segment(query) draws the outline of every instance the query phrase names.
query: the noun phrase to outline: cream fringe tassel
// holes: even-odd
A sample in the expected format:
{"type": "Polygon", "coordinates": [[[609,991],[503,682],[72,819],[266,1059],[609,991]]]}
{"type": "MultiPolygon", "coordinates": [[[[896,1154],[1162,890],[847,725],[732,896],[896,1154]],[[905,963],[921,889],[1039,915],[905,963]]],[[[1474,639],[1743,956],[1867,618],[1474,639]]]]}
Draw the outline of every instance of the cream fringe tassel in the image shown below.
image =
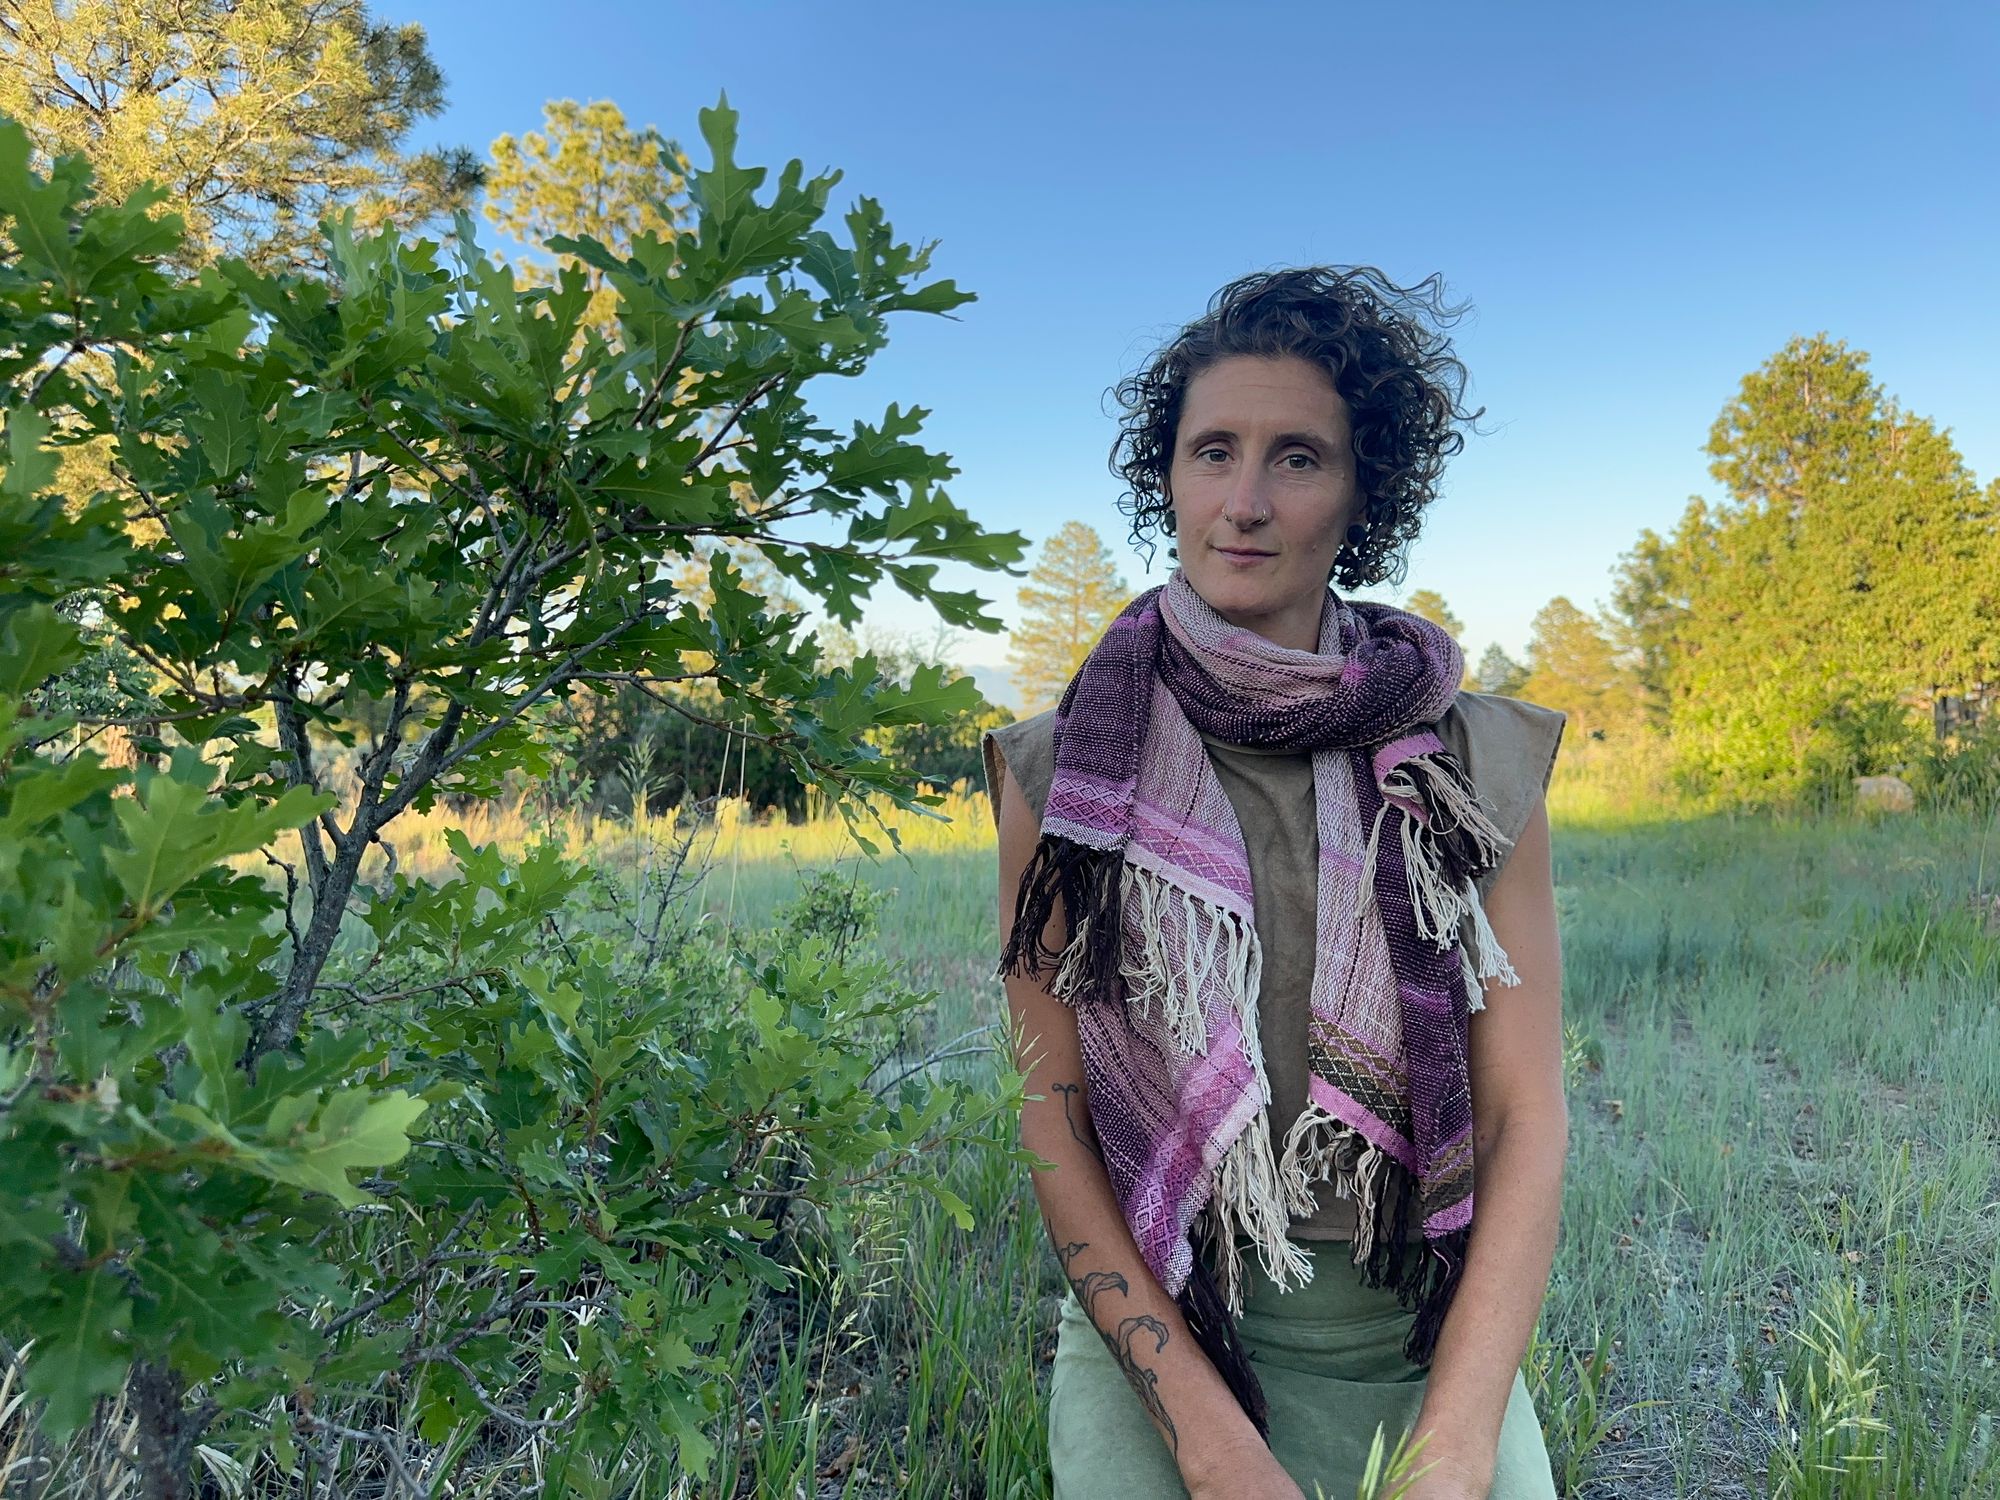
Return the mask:
{"type": "MultiPolygon", "coordinates": [[[[1484,1009],[1483,980],[1493,977],[1510,986],[1521,982],[1492,929],[1471,877],[1456,891],[1446,884],[1438,866],[1436,838],[1414,818],[1406,815],[1399,824],[1405,864],[1418,933],[1443,949],[1459,937],[1462,923],[1471,920],[1472,944],[1458,943],[1470,1012],[1484,1009]]],[[[1475,800],[1454,780],[1438,774],[1428,757],[1418,757],[1395,767],[1384,781],[1384,790],[1413,798],[1419,795],[1413,775],[1425,774],[1433,784],[1432,804],[1465,828],[1491,853],[1498,853],[1506,841],[1475,800]]],[[[1368,841],[1361,878],[1364,900],[1372,897],[1377,848],[1383,821],[1394,805],[1385,801],[1378,811],[1368,841]]]]}
{"type": "MultiPolygon", "coordinates": [[[[1269,1086],[1258,1041],[1256,1000],[1261,984],[1262,954],[1253,923],[1233,912],[1211,905],[1153,873],[1126,862],[1121,870],[1121,900],[1127,920],[1139,930],[1142,945],[1138,954],[1124,953],[1121,972],[1126,984],[1125,1004],[1140,1017],[1146,1019],[1156,998],[1162,1005],[1162,1023],[1176,1048],[1187,1056],[1207,1052],[1207,1035],[1201,1002],[1210,983],[1220,984],[1241,1022],[1246,1058],[1254,1068],[1261,1094],[1268,1100],[1269,1086]],[[1178,938],[1178,959],[1168,935],[1178,938]]],[[[1083,978],[1082,968],[1088,946],[1087,926],[1079,926],[1066,946],[1050,989],[1060,999],[1073,1000],[1083,978]]]]}
{"type": "Polygon", "coordinates": [[[1373,1251],[1377,1205],[1389,1181],[1388,1175],[1393,1158],[1359,1131],[1310,1100],[1285,1137],[1279,1169],[1289,1213],[1294,1217],[1308,1217],[1318,1206],[1311,1187],[1318,1181],[1330,1181],[1336,1197],[1356,1201],[1358,1223],[1352,1259],[1359,1266],[1373,1251]],[[1361,1149],[1352,1169],[1343,1171],[1338,1163],[1342,1148],[1350,1142],[1361,1149]]]}
{"type": "Polygon", "coordinates": [[[1282,1291],[1294,1290],[1287,1277],[1302,1285],[1313,1277],[1313,1264],[1303,1248],[1289,1237],[1289,1216],[1279,1176],[1271,1155],[1262,1112],[1244,1127],[1218,1163],[1212,1195],[1201,1216],[1207,1227],[1207,1240],[1217,1271],[1218,1289],[1233,1317],[1242,1315],[1243,1263],[1236,1236],[1243,1234],[1255,1243],[1265,1276],[1282,1291]]]}

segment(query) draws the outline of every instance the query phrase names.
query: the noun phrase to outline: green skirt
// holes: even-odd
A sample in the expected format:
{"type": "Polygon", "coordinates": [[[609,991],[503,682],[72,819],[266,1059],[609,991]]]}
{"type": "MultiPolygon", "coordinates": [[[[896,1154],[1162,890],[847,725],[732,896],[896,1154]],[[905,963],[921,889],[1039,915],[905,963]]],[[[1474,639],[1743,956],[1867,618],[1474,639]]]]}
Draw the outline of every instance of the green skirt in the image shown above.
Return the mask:
{"type": "MultiPolygon", "coordinates": [[[[1429,1372],[1406,1361],[1402,1348],[1413,1314],[1399,1306],[1392,1291],[1364,1287],[1346,1240],[1297,1240],[1314,1263],[1314,1276],[1305,1286],[1281,1292],[1261,1274],[1254,1253],[1246,1256],[1245,1304],[1239,1330],[1267,1397],[1272,1452],[1311,1500],[1316,1482],[1329,1500],[1351,1500],[1357,1493],[1379,1423],[1386,1454],[1418,1416],[1429,1372]]],[[[1064,1297],[1050,1389],[1049,1436],[1055,1500],[1185,1500],[1187,1491],[1160,1435],[1072,1293],[1064,1297]]],[[[1526,1382],[1518,1370],[1504,1415],[1490,1500],[1556,1500],[1550,1461],[1526,1382]]]]}

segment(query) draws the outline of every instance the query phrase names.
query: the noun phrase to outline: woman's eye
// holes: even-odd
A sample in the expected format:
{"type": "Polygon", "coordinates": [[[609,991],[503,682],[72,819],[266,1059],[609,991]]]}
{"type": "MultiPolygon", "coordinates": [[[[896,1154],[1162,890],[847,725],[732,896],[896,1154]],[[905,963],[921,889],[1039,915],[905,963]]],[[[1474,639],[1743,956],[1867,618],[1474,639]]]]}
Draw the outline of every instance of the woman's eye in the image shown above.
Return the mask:
{"type": "Polygon", "coordinates": [[[1303,460],[1307,466],[1315,465],[1316,461],[1311,455],[1303,453],[1294,453],[1286,456],[1287,464],[1296,459],[1303,460]]]}
{"type": "Polygon", "coordinates": [[[1227,454],[1226,451],[1218,447],[1214,447],[1203,450],[1197,454],[1197,458],[1205,458],[1212,454],[1221,454],[1226,458],[1227,454]]]}

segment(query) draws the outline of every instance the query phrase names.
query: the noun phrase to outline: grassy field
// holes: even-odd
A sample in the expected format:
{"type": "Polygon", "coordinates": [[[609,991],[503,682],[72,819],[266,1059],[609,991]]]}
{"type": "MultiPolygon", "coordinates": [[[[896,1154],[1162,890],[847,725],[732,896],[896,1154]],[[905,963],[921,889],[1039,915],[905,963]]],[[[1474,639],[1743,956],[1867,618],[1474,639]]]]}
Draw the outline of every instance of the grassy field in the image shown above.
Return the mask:
{"type": "MultiPolygon", "coordinates": [[[[1781,822],[1634,814],[1584,745],[1568,750],[1551,797],[1572,1051],[1572,1144],[1559,1252],[1528,1369],[1566,1496],[1968,1496],[2000,1493],[2000,1192],[2000,833],[1991,820],[1926,816],[1781,822]]],[[[745,1421],[728,1465],[745,1494],[1045,1495],[1042,1401],[1061,1285],[1026,1180],[970,1155],[939,1167],[979,1216],[969,1235],[927,1208],[861,1237],[858,1270],[828,1267],[817,1288],[744,1352],[745,1421]]],[[[982,800],[960,805],[961,822],[903,859],[841,862],[860,879],[892,890],[879,944],[938,997],[927,1046],[945,1047],[1000,1017],[990,824],[982,800]]],[[[707,897],[717,915],[755,921],[792,890],[797,864],[832,862],[829,834],[747,829],[720,849],[707,897]]],[[[941,1065],[976,1070],[984,1059],[958,1056],[941,1065]]]]}
{"type": "MultiPolygon", "coordinates": [[[[1588,741],[1565,748],[1550,795],[1566,982],[1572,1141],[1558,1259],[1526,1365],[1564,1496],[1874,1500],[2000,1495],[2000,825],[1986,815],[1744,819],[1676,811],[1654,768],[1617,762],[1588,741]]],[[[806,1219],[792,1236],[804,1273],[737,1346],[735,1421],[709,1474],[663,1476],[611,1454],[574,1493],[620,1500],[708,1500],[712,1497],[1046,1497],[1043,1409],[1062,1284],[1025,1173],[991,1150],[940,1152],[937,1173],[977,1216],[969,1233],[933,1204],[873,1204],[837,1243],[806,1219]]],[[[970,1080],[987,1075],[1000,1034],[993,834],[984,798],[961,793],[943,809],[952,821],[903,819],[904,855],[862,859],[838,825],[751,827],[729,803],[704,826],[704,903],[719,924],[761,924],[794,895],[802,872],[831,868],[888,894],[875,944],[912,985],[937,993],[905,1055],[970,1080]]],[[[445,827],[506,846],[549,833],[615,872],[626,867],[636,831],[620,824],[442,810],[398,823],[397,860],[410,873],[443,871],[445,827]]],[[[520,1466],[457,1475],[442,1495],[518,1494],[520,1466]]],[[[89,1494],[95,1459],[47,1495],[89,1494]]],[[[0,1378],[0,1431],[20,1395],[0,1378]]],[[[130,1427],[122,1404],[99,1429],[113,1437],[130,1427]]]]}

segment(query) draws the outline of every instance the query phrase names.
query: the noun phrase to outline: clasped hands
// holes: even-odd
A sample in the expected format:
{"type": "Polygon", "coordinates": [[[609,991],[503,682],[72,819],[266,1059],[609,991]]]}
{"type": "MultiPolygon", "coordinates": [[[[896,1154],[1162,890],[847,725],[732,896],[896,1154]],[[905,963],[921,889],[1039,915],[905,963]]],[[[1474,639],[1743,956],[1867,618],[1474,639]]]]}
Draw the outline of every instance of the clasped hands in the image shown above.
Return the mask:
{"type": "MultiPolygon", "coordinates": [[[[1234,1452],[1228,1461],[1217,1463],[1201,1475],[1186,1479],[1190,1500],[1308,1500],[1303,1491],[1261,1441],[1253,1447],[1245,1445],[1234,1452]]],[[[1475,1463],[1446,1453],[1427,1461],[1420,1453],[1411,1465],[1420,1475],[1403,1489],[1392,1486],[1385,1492],[1403,1500],[1488,1500],[1491,1487],[1490,1470],[1483,1474],[1475,1463]]]]}

